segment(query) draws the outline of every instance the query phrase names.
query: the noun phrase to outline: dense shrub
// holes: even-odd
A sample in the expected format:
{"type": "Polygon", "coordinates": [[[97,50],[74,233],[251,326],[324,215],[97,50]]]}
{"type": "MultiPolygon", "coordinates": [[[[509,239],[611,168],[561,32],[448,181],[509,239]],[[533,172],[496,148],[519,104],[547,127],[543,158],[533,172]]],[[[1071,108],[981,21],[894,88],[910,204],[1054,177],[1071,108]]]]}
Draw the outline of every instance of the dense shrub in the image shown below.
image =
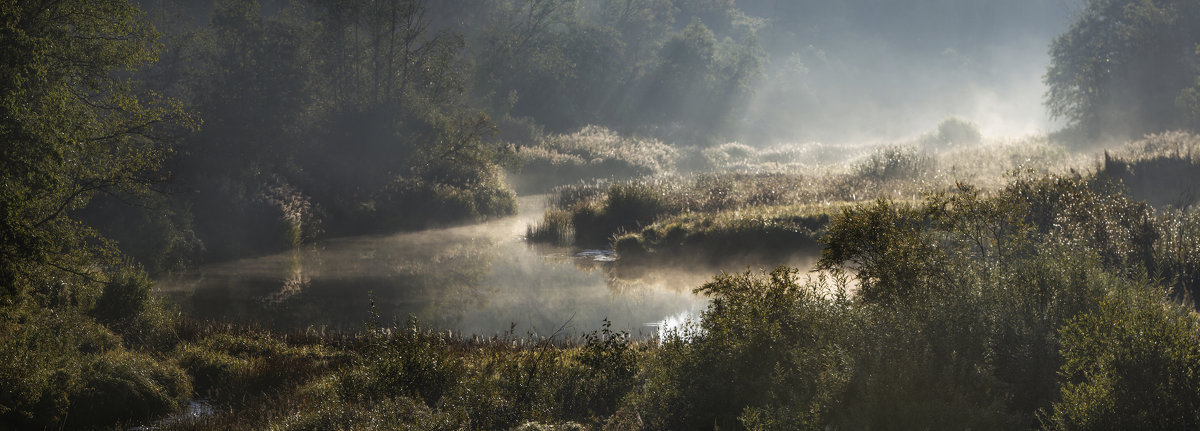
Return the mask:
{"type": "Polygon", "coordinates": [[[401,176],[397,177],[372,200],[361,207],[355,216],[359,223],[354,229],[372,231],[385,231],[420,229],[435,226],[466,222],[476,222],[499,216],[516,214],[516,195],[504,185],[498,170],[476,173],[459,173],[465,176],[454,181],[442,182],[401,176]]]}
{"type": "Polygon", "coordinates": [[[164,300],[154,295],[152,282],[144,272],[129,267],[116,271],[104,286],[89,315],[122,337],[126,345],[151,347],[157,349],[169,350],[176,341],[172,329],[175,319],[164,300]]]}
{"type": "Polygon", "coordinates": [[[1061,331],[1064,362],[1059,373],[1061,381],[1061,400],[1054,404],[1050,425],[1060,429],[1192,429],[1200,426],[1200,316],[1192,309],[1169,303],[1161,292],[1151,287],[1111,293],[1101,301],[1096,309],[1073,318],[1061,331]]]}
{"type": "Polygon", "coordinates": [[[1200,198],[1200,190],[1196,189],[1200,181],[1200,136],[1183,132],[1169,132],[1149,135],[1140,140],[1131,142],[1111,152],[1106,152],[1098,174],[1120,181],[1127,189],[1130,196],[1160,208],[1168,206],[1183,208],[1196,204],[1200,198]]]}
{"type": "Polygon", "coordinates": [[[610,416],[616,409],[619,401],[628,393],[635,383],[635,374],[638,368],[638,356],[629,334],[624,331],[615,331],[611,329],[612,323],[606,319],[600,331],[584,335],[584,343],[574,358],[578,365],[570,371],[571,377],[559,390],[563,405],[563,410],[567,417],[579,419],[610,416]]]}
{"type": "Polygon", "coordinates": [[[448,392],[462,374],[462,364],[458,358],[452,355],[445,343],[437,334],[425,334],[414,326],[393,335],[379,333],[374,335],[373,345],[360,364],[350,371],[341,375],[338,388],[339,395],[345,400],[372,401],[402,397],[423,401],[428,406],[436,406],[444,394],[448,392]]]}
{"type": "Polygon", "coordinates": [[[881,200],[872,205],[845,208],[828,228],[820,266],[828,270],[847,263],[855,273],[860,284],[859,295],[865,301],[888,301],[894,298],[924,294],[913,290],[930,288],[940,285],[932,279],[939,276],[944,268],[937,259],[937,247],[933,239],[925,230],[927,223],[920,211],[912,207],[881,200]]]}
{"type": "Polygon", "coordinates": [[[6,307],[0,315],[0,365],[0,387],[7,388],[0,392],[0,418],[15,427],[44,428],[58,425],[64,420],[71,405],[71,396],[84,386],[81,371],[90,361],[92,356],[119,347],[119,338],[94,321],[78,314],[57,312],[55,310],[6,307]]]}
{"type": "Polygon", "coordinates": [[[190,379],[174,364],[121,348],[119,337],[91,319],[72,310],[6,308],[0,319],[0,384],[5,390],[0,392],[0,420],[16,428],[93,428],[110,426],[118,422],[144,420],[175,410],[181,401],[191,394],[190,379]]]}
{"type": "Polygon", "coordinates": [[[225,402],[242,402],[247,396],[259,396],[282,390],[290,390],[292,386],[332,369],[348,364],[350,357],[349,353],[328,349],[321,346],[293,346],[270,334],[256,331],[232,332],[206,334],[179,346],[173,353],[173,358],[193,379],[196,394],[225,402]]]}
{"type": "Polygon", "coordinates": [[[750,273],[722,275],[696,290],[713,297],[712,303],[701,317],[698,328],[665,340],[649,360],[644,385],[629,399],[630,405],[647,427],[657,429],[734,428],[744,423],[775,428],[814,427],[823,421],[829,401],[844,386],[850,361],[836,344],[839,331],[847,328],[845,319],[851,316],[837,312],[848,304],[846,295],[830,295],[825,284],[799,283],[796,269],[779,268],[766,277],[754,277],[750,273]],[[785,410],[765,411],[769,405],[788,405],[785,410]]]}
{"type": "Polygon", "coordinates": [[[620,265],[653,265],[666,261],[677,263],[734,266],[743,264],[786,263],[793,257],[816,255],[820,250],[819,238],[823,236],[834,207],[819,205],[800,205],[792,206],[776,205],[715,212],[691,212],[671,217],[663,217],[640,231],[618,235],[613,242],[614,251],[622,257],[620,265]]]}
{"type": "Polygon", "coordinates": [[[602,201],[597,204],[580,203],[576,205],[572,218],[572,224],[575,234],[575,243],[582,245],[605,245],[610,243],[613,234],[622,231],[636,230],[655,221],[658,217],[671,211],[669,204],[654,187],[641,183],[633,183],[623,184],[619,183],[610,185],[602,201]]]}
{"type": "Polygon", "coordinates": [[[177,410],[182,400],[192,395],[190,378],[174,363],[157,361],[151,357],[122,350],[114,350],[97,356],[81,370],[81,388],[78,393],[72,396],[67,422],[69,427],[88,428],[98,425],[151,418],[177,410]]]}
{"type": "Polygon", "coordinates": [[[1150,273],[1177,288],[1174,293],[1179,297],[1190,298],[1193,302],[1200,297],[1200,211],[1193,210],[1167,210],[1160,213],[1156,221],[1158,236],[1154,246],[1154,270],[1150,273]]]}
{"type": "Polygon", "coordinates": [[[528,241],[550,243],[564,245],[571,244],[574,240],[575,234],[573,225],[571,220],[572,214],[566,211],[558,209],[551,209],[543,214],[542,220],[538,224],[527,226],[525,237],[528,241]]]}

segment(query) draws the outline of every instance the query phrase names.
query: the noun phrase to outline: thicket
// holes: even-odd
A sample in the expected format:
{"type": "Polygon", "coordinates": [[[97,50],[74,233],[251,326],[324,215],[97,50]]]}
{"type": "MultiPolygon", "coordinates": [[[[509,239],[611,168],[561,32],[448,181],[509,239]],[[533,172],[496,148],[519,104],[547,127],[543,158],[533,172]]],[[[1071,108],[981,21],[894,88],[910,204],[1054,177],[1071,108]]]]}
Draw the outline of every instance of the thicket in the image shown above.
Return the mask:
{"type": "Polygon", "coordinates": [[[956,194],[932,196],[919,205],[885,201],[848,208],[832,219],[819,266],[834,273],[804,280],[795,269],[779,268],[768,275],[726,274],[698,289],[714,299],[692,330],[666,340],[650,354],[642,385],[632,392],[615,420],[641,420],[650,428],[694,428],[698,427],[795,429],[852,428],[1071,428],[1109,425],[1179,427],[1196,426],[1198,417],[1192,409],[1200,390],[1193,376],[1200,366],[1194,343],[1200,335],[1195,309],[1176,301],[1157,280],[1171,280],[1171,274],[1151,268],[1164,257],[1153,252],[1158,237],[1153,213],[1143,204],[1122,196],[1101,180],[1053,177],[1020,179],[990,196],[964,186],[956,194]]]}
{"type": "Polygon", "coordinates": [[[696,290],[713,300],[698,319],[661,339],[643,344],[607,328],[577,339],[560,334],[463,338],[422,329],[419,325],[372,326],[354,334],[294,334],[289,337],[227,328],[181,325],[177,362],[213,400],[234,406],[220,413],[171,425],[167,429],[255,428],[312,429],[461,428],[742,428],[761,429],[889,428],[1056,429],[1131,427],[1187,428],[1199,425],[1195,407],[1200,400],[1200,317],[1192,306],[1179,301],[1181,290],[1162,247],[1173,228],[1159,212],[1124,195],[1104,178],[1023,176],[990,193],[964,185],[917,202],[884,200],[841,207],[830,220],[817,275],[782,266],[768,273],[721,274],[696,290]]]}

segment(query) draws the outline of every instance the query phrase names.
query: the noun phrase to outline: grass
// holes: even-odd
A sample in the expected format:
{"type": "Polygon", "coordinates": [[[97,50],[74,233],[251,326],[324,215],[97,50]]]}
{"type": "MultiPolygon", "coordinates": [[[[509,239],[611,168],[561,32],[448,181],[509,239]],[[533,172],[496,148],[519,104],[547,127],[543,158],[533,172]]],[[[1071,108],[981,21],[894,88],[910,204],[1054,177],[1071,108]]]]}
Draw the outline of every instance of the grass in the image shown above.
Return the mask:
{"type": "Polygon", "coordinates": [[[829,220],[848,202],[823,204],[760,206],[714,212],[691,212],[664,219],[647,226],[640,231],[618,235],[613,242],[614,251],[629,261],[621,264],[647,264],[663,258],[703,265],[729,264],[733,261],[743,261],[747,264],[779,264],[788,262],[797,255],[818,255],[820,250],[819,241],[829,220]]]}
{"type": "Polygon", "coordinates": [[[926,194],[952,190],[957,182],[970,182],[990,189],[1004,185],[1014,171],[1070,172],[1064,159],[1072,161],[1085,159],[1066,157],[1066,151],[1038,137],[1010,142],[990,141],[974,146],[939,147],[934,153],[914,146],[885,146],[872,151],[863,149],[849,150],[840,165],[825,167],[799,165],[793,160],[781,164],[762,160],[782,154],[782,150],[759,150],[740,144],[726,144],[703,151],[706,158],[717,161],[726,169],[737,165],[737,169],[710,173],[668,174],[617,182],[598,182],[557,187],[553,193],[552,204],[541,222],[528,228],[528,240],[591,247],[614,246],[617,240],[624,240],[622,249],[633,252],[643,248],[647,251],[667,250],[653,238],[640,242],[634,237],[650,226],[670,224],[672,219],[680,217],[705,218],[694,214],[710,214],[707,218],[720,221],[702,226],[691,222],[678,224],[685,229],[703,228],[706,236],[732,238],[743,232],[751,235],[741,241],[747,244],[761,241],[768,232],[748,228],[756,218],[797,211],[798,207],[835,202],[864,202],[882,198],[914,202],[926,194]],[[731,217],[749,217],[745,222],[732,222],[731,217]],[[714,226],[730,228],[729,232],[716,232],[714,226]]]}
{"type": "Polygon", "coordinates": [[[281,334],[225,325],[195,325],[194,338],[176,353],[187,372],[196,377],[197,390],[218,407],[213,415],[164,424],[164,429],[311,429],[480,428],[491,429],[544,424],[597,424],[615,411],[619,399],[632,388],[639,358],[645,355],[649,345],[632,341],[627,334],[604,329],[575,339],[556,334],[550,337],[503,335],[488,338],[456,336],[425,330],[411,323],[405,326],[375,327],[352,333],[324,334],[281,334]]]}
{"type": "Polygon", "coordinates": [[[520,193],[542,193],[557,185],[570,184],[602,178],[625,179],[670,172],[674,170],[679,153],[675,148],[656,140],[621,137],[615,132],[599,126],[588,126],[575,133],[543,136],[536,145],[517,147],[515,153],[521,168],[512,181],[515,189],[520,193]]]}
{"type": "Polygon", "coordinates": [[[1111,153],[1106,153],[1100,172],[1123,182],[1132,196],[1156,206],[1188,207],[1200,201],[1200,189],[1196,189],[1200,181],[1200,136],[1179,132],[1171,132],[1148,136],[1141,140],[1131,142],[1111,153]]]}

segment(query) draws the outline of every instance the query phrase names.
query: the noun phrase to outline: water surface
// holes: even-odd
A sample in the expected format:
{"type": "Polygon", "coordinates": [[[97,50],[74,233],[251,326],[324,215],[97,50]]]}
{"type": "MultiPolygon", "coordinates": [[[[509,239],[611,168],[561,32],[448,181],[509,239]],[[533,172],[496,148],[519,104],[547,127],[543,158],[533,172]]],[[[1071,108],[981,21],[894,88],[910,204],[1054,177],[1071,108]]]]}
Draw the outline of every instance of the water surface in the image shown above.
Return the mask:
{"type": "Polygon", "coordinates": [[[511,330],[516,336],[531,333],[546,335],[565,325],[568,335],[595,331],[607,317],[614,327],[638,335],[652,334],[663,320],[675,321],[683,313],[693,315],[704,307],[707,300],[690,292],[713,274],[700,272],[663,272],[638,280],[618,279],[605,269],[614,264],[610,253],[528,245],[520,238],[526,226],[544,213],[544,196],[520,197],[520,215],[481,224],[390,235],[333,239],[311,246],[278,254],[205,266],[189,274],[158,281],[159,290],[193,317],[255,323],[283,330],[308,328],[359,329],[370,319],[371,302],[384,324],[405,322],[411,315],[428,328],[489,336],[511,330]]]}

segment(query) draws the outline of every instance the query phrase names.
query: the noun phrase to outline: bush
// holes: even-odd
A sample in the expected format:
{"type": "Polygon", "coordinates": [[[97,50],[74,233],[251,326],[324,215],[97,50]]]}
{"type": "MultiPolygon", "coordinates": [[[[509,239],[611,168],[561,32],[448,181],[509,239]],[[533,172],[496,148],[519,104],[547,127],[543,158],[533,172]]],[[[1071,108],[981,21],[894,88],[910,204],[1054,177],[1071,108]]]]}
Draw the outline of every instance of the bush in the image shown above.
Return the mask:
{"type": "Polygon", "coordinates": [[[873,181],[882,181],[915,178],[933,169],[934,165],[933,159],[918,152],[915,148],[900,146],[885,146],[876,150],[864,161],[856,165],[855,173],[858,177],[873,181]]]}
{"type": "Polygon", "coordinates": [[[846,208],[828,225],[828,234],[821,240],[825,245],[818,267],[824,269],[835,269],[847,264],[855,273],[860,285],[858,296],[866,302],[888,302],[913,295],[927,295],[927,292],[918,292],[939,286],[933,278],[940,277],[945,268],[938,260],[938,248],[932,237],[926,232],[927,221],[918,209],[880,199],[872,205],[846,208]]]}
{"type": "Polygon", "coordinates": [[[175,356],[178,363],[193,379],[195,391],[199,395],[211,397],[218,397],[224,395],[221,391],[241,382],[243,378],[251,373],[252,367],[250,360],[237,358],[227,353],[193,344],[187,344],[180,347],[175,356]]]}
{"type": "Polygon", "coordinates": [[[627,179],[666,173],[674,170],[679,151],[657,140],[622,137],[615,132],[599,126],[588,126],[573,134],[545,136],[536,146],[518,147],[516,154],[522,165],[514,179],[516,190],[525,193],[542,193],[555,186],[602,178],[627,179]]]}
{"type": "Polygon", "coordinates": [[[92,356],[120,347],[120,339],[102,326],[83,316],[74,313],[38,308],[17,308],[8,305],[0,315],[0,387],[6,388],[0,394],[0,420],[17,428],[48,428],[59,425],[64,420],[71,405],[71,397],[83,387],[84,381],[80,371],[92,360],[92,356]]]}
{"type": "Polygon", "coordinates": [[[849,323],[838,310],[846,305],[846,296],[826,297],[826,285],[818,283],[798,284],[796,269],[778,268],[765,277],[755,277],[749,273],[719,276],[696,291],[712,297],[712,303],[702,315],[698,331],[690,334],[690,341],[679,337],[667,338],[649,360],[645,384],[629,400],[628,409],[634,409],[650,429],[736,428],[740,425],[758,425],[785,428],[810,428],[822,423],[831,398],[843,388],[850,363],[836,345],[838,332],[849,323]],[[773,405],[785,408],[767,413],[763,409],[773,405]]]}
{"type": "Polygon", "coordinates": [[[1200,297],[1200,211],[1193,210],[1168,210],[1160,213],[1156,221],[1156,229],[1159,234],[1154,244],[1154,269],[1152,273],[1166,282],[1177,288],[1175,292],[1178,297],[1190,298],[1193,302],[1200,297]]]}
{"type": "Polygon", "coordinates": [[[476,222],[499,216],[516,214],[516,196],[503,183],[497,170],[486,172],[457,174],[474,176],[443,182],[411,177],[398,176],[368,204],[363,206],[357,215],[361,225],[355,229],[381,232],[418,229],[468,222],[476,222]]]}
{"type": "Polygon", "coordinates": [[[569,369],[567,379],[559,384],[556,399],[561,402],[563,414],[566,418],[584,419],[609,416],[616,410],[618,403],[633,387],[638,366],[638,356],[628,332],[611,330],[612,323],[605,318],[601,330],[584,336],[584,344],[574,356],[575,365],[569,369]]]}
{"type": "Polygon", "coordinates": [[[1200,427],[1200,317],[1191,309],[1168,303],[1157,289],[1140,286],[1123,292],[1114,292],[1100,302],[1098,308],[1075,318],[1061,330],[1064,363],[1059,373],[1061,381],[1061,401],[1054,403],[1051,425],[1061,429],[1192,429],[1200,427]]]}
{"type": "Polygon", "coordinates": [[[633,259],[645,257],[648,252],[644,238],[639,234],[627,234],[618,236],[613,242],[613,251],[622,258],[627,259],[633,259]]]}
{"type": "Polygon", "coordinates": [[[414,324],[407,328],[388,333],[376,332],[369,335],[373,337],[371,350],[354,369],[340,375],[337,391],[343,400],[375,401],[392,398],[405,397],[421,401],[433,408],[456,382],[462,373],[462,362],[450,352],[439,335],[424,333],[414,324]]]}
{"type": "Polygon", "coordinates": [[[145,420],[176,410],[181,400],[191,394],[190,380],[175,364],[156,360],[149,356],[124,350],[118,337],[91,319],[72,310],[30,309],[10,309],[5,309],[0,320],[0,388],[0,421],[17,428],[93,428],[110,426],[118,422],[145,420]]]}
{"type": "Polygon", "coordinates": [[[571,223],[575,232],[575,243],[579,245],[589,245],[610,244],[613,235],[620,232],[637,230],[653,222],[660,216],[671,211],[668,203],[653,186],[641,183],[629,183],[627,184],[614,184],[609,187],[602,201],[598,203],[586,202],[577,203],[574,208],[571,223]]]}
{"type": "Polygon", "coordinates": [[[1200,136],[1180,131],[1148,135],[1140,140],[1131,142],[1113,152],[1105,152],[1104,160],[1097,175],[1119,180],[1127,189],[1130,196],[1158,207],[1172,206],[1183,209],[1200,201],[1200,189],[1196,189],[1200,181],[1200,136]]]}
{"type": "Polygon", "coordinates": [[[153,283],[144,272],[127,267],[116,271],[102,289],[99,297],[89,313],[94,318],[121,336],[128,346],[146,346],[168,350],[176,343],[172,331],[174,319],[163,300],[152,293],[153,283]]]}
{"type": "Polygon", "coordinates": [[[318,346],[294,346],[268,333],[254,332],[237,333],[221,332],[214,334],[208,334],[192,342],[180,345],[173,354],[176,361],[194,380],[195,392],[204,396],[226,401],[236,400],[240,401],[251,395],[257,396],[287,389],[294,385],[347,363],[350,355],[318,346]]]}
{"type": "Polygon", "coordinates": [[[159,362],[150,357],[122,350],[115,350],[95,357],[81,372],[82,379],[80,391],[72,396],[67,423],[71,427],[85,428],[98,425],[149,419],[177,410],[182,400],[191,395],[191,382],[181,369],[169,362],[159,362]]]}
{"type": "Polygon", "coordinates": [[[957,147],[974,145],[979,144],[982,140],[982,135],[975,123],[955,117],[950,117],[941,122],[938,126],[936,133],[932,138],[942,147],[957,147]]]}

